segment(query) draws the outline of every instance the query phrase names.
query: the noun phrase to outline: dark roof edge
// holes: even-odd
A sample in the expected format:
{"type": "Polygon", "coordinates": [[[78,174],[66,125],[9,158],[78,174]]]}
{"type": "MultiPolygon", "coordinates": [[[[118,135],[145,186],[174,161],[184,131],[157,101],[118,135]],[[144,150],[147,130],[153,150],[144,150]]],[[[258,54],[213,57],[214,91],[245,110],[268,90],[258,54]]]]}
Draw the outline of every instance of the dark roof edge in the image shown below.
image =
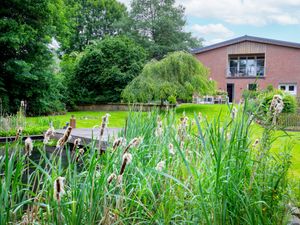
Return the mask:
{"type": "Polygon", "coordinates": [[[246,36],[243,36],[225,41],[211,45],[203,47],[197,48],[191,50],[191,53],[195,54],[211,50],[234,44],[240,43],[245,41],[249,41],[267,44],[277,45],[282,46],[296,48],[300,48],[300,43],[290,42],[278,40],[271,39],[258,37],[245,35],[246,36]]]}

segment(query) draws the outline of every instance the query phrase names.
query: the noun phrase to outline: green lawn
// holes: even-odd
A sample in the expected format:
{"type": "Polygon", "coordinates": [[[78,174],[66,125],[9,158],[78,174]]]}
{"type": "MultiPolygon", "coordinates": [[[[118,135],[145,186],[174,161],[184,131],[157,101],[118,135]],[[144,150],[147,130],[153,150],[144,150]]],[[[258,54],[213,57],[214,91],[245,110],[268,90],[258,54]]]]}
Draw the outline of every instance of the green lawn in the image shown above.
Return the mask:
{"type": "MultiPolygon", "coordinates": [[[[79,128],[90,128],[95,126],[100,125],[102,116],[108,113],[111,115],[109,125],[109,127],[124,127],[126,118],[128,116],[128,112],[124,111],[114,112],[94,112],[88,111],[84,112],[68,112],[67,114],[63,115],[44,117],[31,117],[27,118],[27,126],[34,126],[37,124],[45,126],[52,120],[57,125],[54,127],[61,127],[67,123],[73,114],[76,118],[77,126],[79,128]]],[[[286,132],[291,137],[281,137],[279,136],[287,135],[281,131],[275,132],[275,136],[280,137],[274,141],[272,151],[275,153],[280,153],[283,149],[286,144],[290,144],[294,145],[292,153],[293,157],[292,160],[291,175],[296,177],[300,177],[300,132],[286,132]]],[[[221,121],[227,116],[229,116],[229,110],[228,105],[203,105],[187,104],[183,104],[175,110],[180,116],[184,111],[188,117],[193,118],[195,113],[201,112],[204,117],[207,117],[208,120],[212,120],[216,116],[220,116],[221,121]]],[[[253,125],[252,135],[253,139],[260,138],[263,130],[259,125],[253,125]]]]}

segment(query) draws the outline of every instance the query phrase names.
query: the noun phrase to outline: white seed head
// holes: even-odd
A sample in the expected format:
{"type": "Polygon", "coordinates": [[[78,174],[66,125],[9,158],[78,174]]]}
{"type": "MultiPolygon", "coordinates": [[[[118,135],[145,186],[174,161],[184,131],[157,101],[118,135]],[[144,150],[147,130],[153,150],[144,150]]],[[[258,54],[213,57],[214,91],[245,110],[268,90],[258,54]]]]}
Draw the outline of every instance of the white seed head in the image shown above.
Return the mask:
{"type": "Polygon", "coordinates": [[[110,184],[113,180],[117,179],[117,177],[115,173],[112,173],[107,179],[107,183],[110,184]]]}
{"type": "Polygon", "coordinates": [[[161,161],[157,164],[156,169],[158,171],[162,171],[165,167],[165,161],[161,161]]]}
{"type": "Polygon", "coordinates": [[[172,143],[169,143],[169,153],[173,155],[175,155],[174,147],[172,143]]]}
{"type": "Polygon", "coordinates": [[[123,156],[123,164],[126,160],[126,164],[130,164],[132,160],[132,155],[130,153],[126,152],[123,156]]]}
{"type": "Polygon", "coordinates": [[[33,149],[33,143],[31,138],[29,137],[27,137],[25,141],[25,154],[28,156],[30,156],[33,149]]]}

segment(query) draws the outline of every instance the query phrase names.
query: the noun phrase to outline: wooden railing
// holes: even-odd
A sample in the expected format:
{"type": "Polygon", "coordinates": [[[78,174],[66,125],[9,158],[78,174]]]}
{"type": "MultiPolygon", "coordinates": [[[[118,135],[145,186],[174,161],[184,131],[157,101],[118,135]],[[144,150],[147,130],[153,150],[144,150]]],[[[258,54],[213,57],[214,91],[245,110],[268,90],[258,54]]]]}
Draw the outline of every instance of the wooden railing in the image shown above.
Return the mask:
{"type": "Polygon", "coordinates": [[[283,113],[279,116],[278,121],[278,125],[284,128],[284,129],[291,130],[300,131],[300,114],[298,113],[283,113]]]}

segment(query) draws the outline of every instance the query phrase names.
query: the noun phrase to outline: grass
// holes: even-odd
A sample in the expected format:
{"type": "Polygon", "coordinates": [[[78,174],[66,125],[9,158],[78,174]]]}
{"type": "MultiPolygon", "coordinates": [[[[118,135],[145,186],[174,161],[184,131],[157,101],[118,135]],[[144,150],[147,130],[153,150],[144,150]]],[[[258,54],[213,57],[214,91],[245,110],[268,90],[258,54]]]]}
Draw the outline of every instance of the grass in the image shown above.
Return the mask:
{"type": "MultiPolygon", "coordinates": [[[[54,121],[55,128],[62,128],[70,119],[73,114],[76,118],[76,122],[77,128],[90,128],[100,124],[102,116],[107,113],[111,114],[109,127],[125,127],[125,121],[128,116],[128,112],[124,111],[102,112],[87,111],[83,112],[69,112],[64,115],[35,117],[29,117],[25,120],[28,127],[31,127],[33,133],[41,133],[46,130],[49,126],[50,121],[54,121]]],[[[289,132],[285,133],[281,131],[276,131],[274,136],[279,137],[273,142],[272,152],[279,154],[279,153],[283,151],[284,144],[288,142],[293,145],[292,156],[292,165],[290,171],[290,175],[296,177],[300,177],[300,132],[289,132]]],[[[187,104],[183,104],[175,110],[180,117],[184,111],[189,118],[194,118],[194,114],[199,112],[211,122],[215,117],[220,116],[220,120],[223,121],[229,116],[229,109],[228,105],[203,105],[187,104]]],[[[259,139],[261,138],[263,131],[262,127],[254,123],[251,136],[253,141],[258,138],[259,139]]],[[[14,130],[11,133],[13,136],[15,132],[14,130]]]]}
{"type": "MultiPolygon", "coordinates": [[[[61,154],[45,155],[44,146],[37,146],[35,150],[41,154],[40,160],[35,161],[24,155],[22,143],[6,144],[6,153],[0,160],[1,185],[0,190],[0,224],[18,224],[27,218],[32,223],[49,224],[187,224],[214,225],[218,224],[277,225],[286,223],[286,205],[290,199],[287,183],[287,171],[289,167],[289,144],[281,155],[274,157],[269,150],[273,134],[271,130],[263,130],[261,142],[256,146],[252,146],[252,141],[249,134],[252,128],[250,118],[240,110],[238,117],[233,120],[225,115],[201,122],[192,123],[192,117],[188,123],[180,122],[181,112],[159,115],[156,111],[149,113],[129,113],[126,137],[128,143],[136,137],[142,136],[143,140],[139,145],[129,148],[132,159],[130,164],[126,162],[122,182],[114,180],[108,185],[107,178],[113,173],[119,175],[124,164],[124,147],[120,146],[114,151],[110,146],[104,154],[99,156],[95,141],[85,148],[85,153],[76,161],[79,152],[70,153],[67,146],[62,151],[66,156],[61,154]],[[59,203],[54,196],[54,183],[59,176],[66,178],[65,193],[59,203]],[[155,136],[159,116],[162,120],[163,135],[155,136]],[[169,143],[174,145],[174,155],[169,152],[169,143]],[[33,173],[26,173],[29,164],[33,173]],[[68,161],[63,166],[63,160],[68,161]],[[157,164],[164,165],[158,168],[157,164]]],[[[185,113],[192,115],[192,111],[185,113]]]]}

